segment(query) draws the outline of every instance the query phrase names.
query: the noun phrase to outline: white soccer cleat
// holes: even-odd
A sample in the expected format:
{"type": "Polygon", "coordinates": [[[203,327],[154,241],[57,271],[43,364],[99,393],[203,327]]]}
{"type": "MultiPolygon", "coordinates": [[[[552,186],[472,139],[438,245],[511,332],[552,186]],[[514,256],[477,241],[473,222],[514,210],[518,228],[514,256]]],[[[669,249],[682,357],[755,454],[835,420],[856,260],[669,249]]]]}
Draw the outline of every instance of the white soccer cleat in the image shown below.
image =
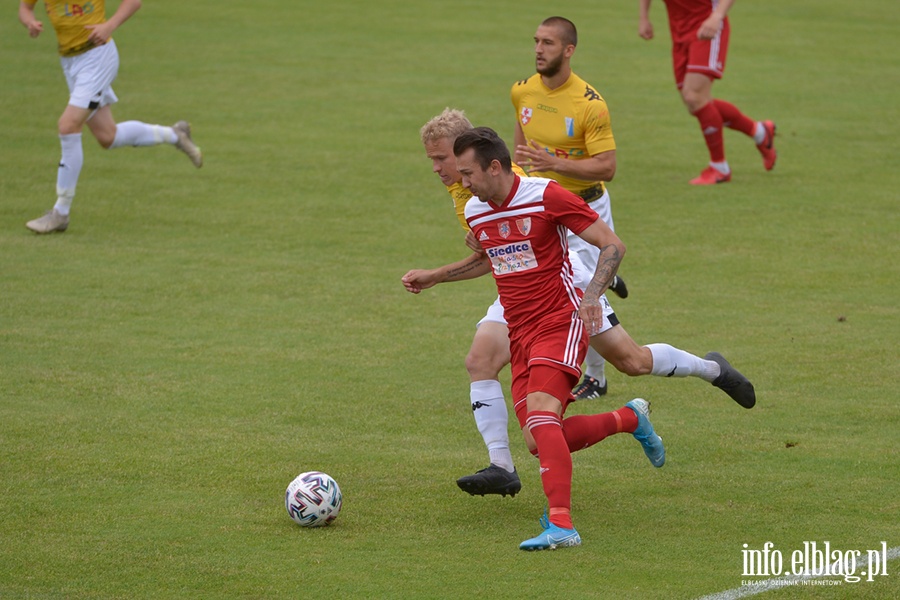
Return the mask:
{"type": "Polygon", "coordinates": [[[174,146],[183,152],[188,156],[195,167],[200,168],[203,163],[202,153],[200,148],[194,143],[191,137],[191,128],[189,123],[183,120],[175,123],[172,127],[178,139],[174,146]]]}

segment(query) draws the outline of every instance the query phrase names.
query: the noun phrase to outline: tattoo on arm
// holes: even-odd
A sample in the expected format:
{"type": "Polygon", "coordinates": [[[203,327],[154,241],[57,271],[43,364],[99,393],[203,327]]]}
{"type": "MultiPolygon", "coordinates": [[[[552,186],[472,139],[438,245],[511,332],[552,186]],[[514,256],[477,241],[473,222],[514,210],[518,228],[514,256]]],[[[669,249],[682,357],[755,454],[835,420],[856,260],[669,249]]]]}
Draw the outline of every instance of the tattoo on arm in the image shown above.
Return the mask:
{"type": "MultiPolygon", "coordinates": [[[[486,260],[486,256],[482,254],[478,256],[473,255],[470,259],[458,267],[448,270],[446,274],[445,281],[451,281],[459,279],[467,279],[466,275],[470,275],[475,271],[480,270],[484,265],[484,261],[486,260]]],[[[479,277],[482,273],[478,273],[479,277]]]]}
{"type": "Polygon", "coordinates": [[[614,276],[622,259],[617,246],[611,244],[602,247],[598,260],[598,264],[594,275],[585,292],[585,297],[592,299],[599,299],[600,295],[606,291],[614,276]]]}

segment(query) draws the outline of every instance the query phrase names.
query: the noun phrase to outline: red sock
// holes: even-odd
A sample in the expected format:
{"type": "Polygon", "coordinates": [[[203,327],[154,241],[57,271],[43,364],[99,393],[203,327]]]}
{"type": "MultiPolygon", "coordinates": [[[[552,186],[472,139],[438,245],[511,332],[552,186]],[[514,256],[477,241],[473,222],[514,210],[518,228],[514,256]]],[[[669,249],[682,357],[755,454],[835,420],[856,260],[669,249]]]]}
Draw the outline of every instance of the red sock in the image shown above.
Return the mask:
{"type": "Polygon", "coordinates": [[[693,115],[698,119],[710,154],[710,162],[725,162],[724,142],[722,133],[723,119],[713,102],[709,102],[693,115]]]}
{"type": "Polygon", "coordinates": [[[734,105],[724,100],[714,99],[712,101],[721,116],[724,126],[743,133],[748,136],[753,137],[756,129],[756,122],[745,115],[734,105]]]}
{"type": "Polygon", "coordinates": [[[636,429],[638,422],[636,414],[629,407],[623,407],[615,411],[591,415],[581,415],[569,417],[563,420],[563,432],[570,452],[574,452],[591,446],[611,435],[622,432],[632,432],[636,429]]]}
{"type": "Polygon", "coordinates": [[[571,505],[572,460],[562,430],[560,417],[549,411],[529,411],[526,418],[526,424],[534,439],[537,446],[541,470],[541,478],[549,509],[548,513],[550,521],[557,526],[568,529],[573,528],[570,511],[571,505]]]}

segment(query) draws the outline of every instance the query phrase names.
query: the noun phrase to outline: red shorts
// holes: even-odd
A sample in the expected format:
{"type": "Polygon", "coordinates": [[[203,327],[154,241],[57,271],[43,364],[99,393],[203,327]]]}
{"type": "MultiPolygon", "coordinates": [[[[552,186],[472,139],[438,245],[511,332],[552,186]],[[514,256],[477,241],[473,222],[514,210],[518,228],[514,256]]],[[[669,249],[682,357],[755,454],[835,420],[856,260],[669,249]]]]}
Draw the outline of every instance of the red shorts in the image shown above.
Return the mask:
{"type": "Polygon", "coordinates": [[[571,396],[571,392],[581,375],[581,365],[587,351],[589,340],[586,329],[577,312],[573,312],[570,321],[534,328],[530,325],[528,333],[520,335],[516,332],[510,332],[512,394],[515,410],[520,426],[524,426],[527,395],[534,392],[546,392],[561,401],[564,410],[571,396]]]}
{"type": "Polygon", "coordinates": [[[673,37],[672,53],[674,74],[677,87],[681,89],[686,73],[700,73],[706,75],[712,79],[721,79],[725,66],[730,30],[729,21],[725,19],[721,32],[710,40],[701,40],[696,38],[696,29],[691,36],[687,36],[677,39],[673,37]]]}

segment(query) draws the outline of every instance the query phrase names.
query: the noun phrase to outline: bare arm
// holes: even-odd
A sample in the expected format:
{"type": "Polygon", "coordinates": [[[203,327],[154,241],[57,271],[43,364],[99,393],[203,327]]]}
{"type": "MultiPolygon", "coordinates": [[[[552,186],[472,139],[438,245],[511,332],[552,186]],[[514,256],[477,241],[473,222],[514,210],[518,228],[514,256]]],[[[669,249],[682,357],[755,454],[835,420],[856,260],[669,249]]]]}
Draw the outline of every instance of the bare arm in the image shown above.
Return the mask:
{"type": "Polygon", "coordinates": [[[615,275],[626,250],[624,244],[602,219],[598,218],[594,223],[578,235],[586,241],[600,248],[600,253],[597,267],[591,281],[585,290],[579,310],[579,314],[588,329],[589,335],[593,335],[598,331],[602,321],[602,308],[600,302],[600,296],[607,290],[615,275]]]}
{"type": "Polygon", "coordinates": [[[30,37],[35,38],[42,32],[43,25],[42,22],[37,19],[34,13],[34,6],[20,1],[18,16],[20,21],[28,30],[30,37]]]}
{"type": "Polygon", "coordinates": [[[654,36],[654,32],[652,24],[650,20],[649,13],[651,0],[639,0],[639,29],[638,33],[641,38],[648,40],[652,39],[654,36]]]}
{"type": "Polygon", "coordinates": [[[433,269],[426,270],[416,269],[408,272],[400,279],[404,286],[409,292],[417,294],[439,283],[468,280],[483,276],[491,271],[490,261],[484,252],[475,252],[467,258],[454,263],[433,269]]]}
{"type": "Polygon", "coordinates": [[[91,30],[90,41],[97,45],[102,45],[109,41],[114,31],[140,9],[141,5],[141,0],[122,0],[117,10],[105,23],[97,25],[87,25],[86,28],[91,30]]]}
{"type": "Polygon", "coordinates": [[[575,160],[554,156],[541,149],[534,141],[530,140],[528,145],[517,145],[515,152],[515,162],[528,171],[546,172],[551,171],[588,182],[601,181],[607,182],[613,180],[616,170],[616,158],[615,149],[594,155],[587,159],[575,160]]]}
{"type": "Polygon", "coordinates": [[[722,29],[725,17],[733,4],[735,0],[720,0],[710,16],[703,23],[698,30],[697,35],[698,39],[706,40],[714,38],[722,29]]]}

